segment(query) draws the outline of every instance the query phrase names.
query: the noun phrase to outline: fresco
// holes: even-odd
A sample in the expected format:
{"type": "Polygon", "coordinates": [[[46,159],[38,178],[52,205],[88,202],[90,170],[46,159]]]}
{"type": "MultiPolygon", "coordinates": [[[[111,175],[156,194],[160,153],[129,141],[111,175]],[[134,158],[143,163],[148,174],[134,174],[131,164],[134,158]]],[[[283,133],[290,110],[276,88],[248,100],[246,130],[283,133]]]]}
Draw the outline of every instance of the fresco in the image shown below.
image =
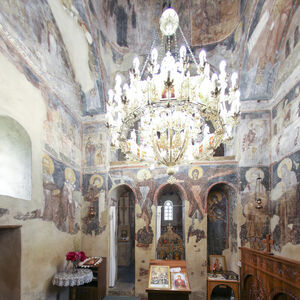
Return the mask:
{"type": "Polygon", "coordinates": [[[41,218],[42,220],[42,213],[40,209],[35,209],[37,210],[34,210],[30,212],[24,213],[26,214],[19,213],[15,216],[14,217],[15,219],[24,221],[34,219],[41,218]]]}
{"type": "Polygon", "coordinates": [[[97,167],[105,165],[106,157],[106,129],[104,124],[86,124],[83,128],[83,165],[86,170],[92,171],[96,171],[97,167]]]}
{"type": "Polygon", "coordinates": [[[241,142],[241,157],[239,162],[240,166],[251,166],[259,164],[268,165],[270,162],[269,148],[270,134],[270,113],[267,111],[261,111],[263,112],[243,113],[241,116],[240,126],[241,142]]]}
{"type": "Polygon", "coordinates": [[[45,153],[42,160],[43,170],[43,182],[44,204],[44,208],[42,214],[42,219],[46,221],[52,221],[60,231],[67,232],[73,234],[77,233],[80,228],[79,224],[80,224],[79,216],[80,212],[80,201],[78,195],[80,195],[79,191],[80,187],[80,177],[79,172],[67,166],[51,157],[45,153]]]}
{"type": "Polygon", "coordinates": [[[289,23],[292,12],[295,8],[293,0],[279,0],[275,1],[269,0],[265,1],[261,0],[257,4],[248,35],[241,76],[241,90],[242,100],[254,100],[269,99],[272,95],[273,83],[275,75],[277,56],[278,51],[282,45],[281,40],[289,23]]]}
{"type": "Polygon", "coordinates": [[[0,208],[0,218],[7,214],[9,214],[9,210],[5,208],[0,208]]]}
{"type": "Polygon", "coordinates": [[[299,4],[292,19],[286,34],[282,41],[283,45],[280,52],[278,54],[278,66],[275,86],[273,90],[277,91],[279,90],[283,82],[285,82],[291,74],[294,69],[300,64],[299,49],[300,32],[299,27],[300,11],[299,4]]]}
{"type": "Polygon", "coordinates": [[[300,82],[298,82],[283,98],[272,110],[272,131],[273,135],[272,140],[272,160],[275,161],[281,158],[291,151],[291,149],[295,149],[299,148],[300,144],[300,82]]]}
{"type": "Polygon", "coordinates": [[[76,87],[73,77],[73,72],[68,59],[68,54],[47,1],[32,1],[2,0],[0,6],[0,13],[1,35],[7,39],[22,56],[25,62],[29,67],[24,71],[31,77],[36,75],[46,82],[49,87],[61,98],[68,107],[78,112],[80,111],[80,104],[76,92],[76,87]]]}
{"type": "Polygon", "coordinates": [[[80,168],[81,162],[81,139],[80,135],[81,127],[80,122],[75,119],[66,109],[61,103],[54,95],[49,93],[47,101],[47,114],[46,119],[44,122],[44,130],[45,148],[51,155],[60,160],[66,163],[71,165],[76,168],[80,168]]]}
{"type": "Polygon", "coordinates": [[[265,246],[263,240],[270,231],[269,227],[270,223],[269,214],[269,171],[268,167],[253,167],[249,168],[240,168],[241,188],[241,196],[242,212],[246,222],[242,226],[240,236],[242,246],[246,246],[248,242],[251,248],[258,250],[264,250],[265,246]],[[256,197],[259,197],[262,201],[262,208],[257,209],[256,197]],[[263,178],[260,187],[257,186],[257,177],[263,178]]]}
{"type": "MultiPolygon", "coordinates": [[[[207,210],[207,205],[205,200],[207,189],[216,182],[223,181],[227,181],[237,185],[237,166],[194,166],[189,168],[185,167],[180,167],[179,171],[175,173],[175,178],[177,183],[182,185],[187,194],[187,199],[189,203],[187,208],[188,212],[188,216],[192,221],[188,231],[188,238],[195,236],[198,243],[202,239],[206,238],[205,232],[196,227],[196,222],[201,221],[206,214],[207,210]]],[[[153,236],[153,231],[150,225],[153,216],[152,209],[153,205],[157,205],[153,201],[154,193],[159,186],[168,182],[169,177],[165,172],[164,168],[157,168],[152,171],[148,169],[126,169],[111,171],[108,180],[108,190],[112,189],[114,185],[125,184],[133,186],[136,193],[141,212],[137,217],[143,219],[145,227],[138,229],[138,237],[140,237],[140,244],[143,244],[142,240],[149,242],[153,236]]]]}
{"type": "MultiPolygon", "coordinates": [[[[101,30],[103,35],[107,37],[107,41],[121,54],[126,52],[121,48],[128,48],[138,52],[136,53],[147,53],[151,46],[154,28],[148,24],[158,24],[162,12],[167,6],[167,2],[158,0],[152,1],[147,3],[136,0],[130,1],[108,1],[110,0],[101,1],[91,0],[89,2],[89,6],[93,23],[101,30]],[[150,37],[149,44],[145,43],[145,36],[150,37]]],[[[181,25],[184,31],[189,24],[189,1],[174,1],[171,6],[178,12],[180,20],[182,20],[181,25]]]]}
{"type": "Polygon", "coordinates": [[[300,176],[299,168],[300,160],[300,151],[299,151],[283,159],[279,162],[273,165],[273,180],[272,185],[273,187],[271,196],[273,212],[272,226],[274,245],[274,249],[280,252],[283,246],[288,243],[296,244],[300,244],[300,231],[299,216],[300,212],[299,210],[300,192],[299,188],[300,176]]]}
{"type": "Polygon", "coordinates": [[[224,1],[204,0],[206,1],[198,0],[192,0],[190,9],[191,15],[191,19],[192,45],[204,45],[208,44],[215,43],[223,39],[232,33],[239,21],[240,17],[240,1],[224,1]]]}
{"type": "MultiPolygon", "coordinates": [[[[105,112],[104,111],[104,100],[102,76],[100,64],[99,59],[99,53],[97,53],[97,46],[95,45],[90,27],[91,27],[89,20],[89,14],[86,6],[83,1],[64,0],[60,0],[67,15],[71,17],[84,34],[85,38],[85,43],[88,49],[88,58],[87,65],[82,65],[80,69],[85,68],[85,73],[89,78],[88,83],[83,77],[78,82],[80,92],[82,107],[82,111],[83,115],[93,115],[105,112]]],[[[76,73],[77,76],[81,75],[76,73]]],[[[81,72],[78,69],[77,72],[81,72]]]]}
{"type": "Polygon", "coordinates": [[[207,215],[208,213],[207,234],[209,238],[208,240],[207,249],[208,255],[214,254],[215,255],[222,255],[222,251],[226,248],[228,236],[228,231],[227,200],[225,194],[221,192],[217,191],[213,191],[209,193],[207,203],[208,201],[208,206],[207,215]]]}
{"type": "MultiPolygon", "coordinates": [[[[152,210],[151,208],[153,204],[153,200],[155,191],[155,182],[149,170],[147,169],[142,169],[138,171],[136,176],[137,182],[135,183],[135,187],[138,200],[138,203],[141,209],[141,214],[136,217],[141,218],[145,221],[145,228],[146,232],[150,234],[151,236],[150,225],[152,217],[152,210]]],[[[153,232],[152,235],[153,237],[153,232]]]]}
{"type": "Polygon", "coordinates": [[[237,173],[236,166],[209,166],[203,166],[201,167],[191,167],[188,171],[188,176],[184,180],[184,186],[186,191],[188,195],[189,206],[188,211],[188,216],[193,219],[202,220],[207,211],[207,204],[205,200],[207,190],[210,186],[216,182],[221,181],[226,181],[231,182],[236,185],[237,181],[237,173]]]}
{"type": "Polygon", "coordinates": [[[105,190],[106,174],[84,174],[83,177],[83,187],[82,185],[84,202],[83,205],[84,216],[82,219],[83,223],[82,226],[82,230],[85,234],[98,235],[104,231],[106,227],[104,214],[105,212],[105,190]]]}

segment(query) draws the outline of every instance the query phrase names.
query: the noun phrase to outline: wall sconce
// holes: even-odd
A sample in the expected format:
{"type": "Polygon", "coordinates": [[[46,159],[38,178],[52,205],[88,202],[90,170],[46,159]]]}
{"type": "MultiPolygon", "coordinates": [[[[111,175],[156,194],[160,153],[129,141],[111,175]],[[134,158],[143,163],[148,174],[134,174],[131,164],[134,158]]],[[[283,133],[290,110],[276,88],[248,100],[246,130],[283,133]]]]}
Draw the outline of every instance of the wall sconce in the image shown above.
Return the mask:
{"type": "Polygon", "coordinates": [[[262,179],[258,174],[257,180],[256,178],[255,195],[256,209],[260,209],[263,208],[262,203],[261,194],[262,196],[262,179]]]}

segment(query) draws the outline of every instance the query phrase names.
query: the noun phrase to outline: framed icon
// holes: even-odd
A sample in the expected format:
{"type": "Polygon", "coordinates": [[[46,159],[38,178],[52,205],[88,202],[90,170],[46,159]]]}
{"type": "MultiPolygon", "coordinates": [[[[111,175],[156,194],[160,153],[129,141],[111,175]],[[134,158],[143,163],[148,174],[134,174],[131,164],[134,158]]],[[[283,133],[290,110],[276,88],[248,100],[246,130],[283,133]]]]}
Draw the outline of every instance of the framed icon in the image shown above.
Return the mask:
{"type": "Polygon", "coordinates": [[[149,284],[149,288],[160,289],[170,289],[170,273],[169,266],[151,265],[150,267],[149,284]]]}
{"type": "Polygon", "coordinates": [[[209,256],[210,260],[210,271],[218,273],[226,271],[226,267],[225,256],[221,255],[211,255],[209,256]]]}
{"type": "Polygon", "coordinates": [[[186,273],[182,272],[172,272],[171,275],[171,279],[172,289],[176,290],[189,289],[189,285],[186,273]]]}

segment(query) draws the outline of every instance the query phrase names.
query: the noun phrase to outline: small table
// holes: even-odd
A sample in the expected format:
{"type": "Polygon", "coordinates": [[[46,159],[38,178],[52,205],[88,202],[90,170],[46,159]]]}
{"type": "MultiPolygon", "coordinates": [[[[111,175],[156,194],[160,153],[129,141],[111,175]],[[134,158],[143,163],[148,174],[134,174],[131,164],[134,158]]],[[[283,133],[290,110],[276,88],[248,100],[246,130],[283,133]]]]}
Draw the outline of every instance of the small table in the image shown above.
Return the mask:
{"type": "Polygon", "coordinates": [[[74,272],[62,272],[56,273],[52,281],[53,285],[56,285],[62,287],[75,287],[72,291],[72,299],[76,299],[76,286],[78,286],[91,282],[93,278],[93,272],[89,269],[77,269],[77,272],[73,273],[74,272]]]}
{"type": "Polygon", "coordinates": [[[212,299],[211,298],[211,295],[214,288],[219,285],[225,285],[229,287],[233,290],[234,294],[236,300],[239,300],[239,281],[237,280],[225,279],[221,274],[217,274],[217,277],[214,277],[210,274],[208,274],[207,282],[208,288],[207,286],[208,294],[208,300],[212,299]]]}

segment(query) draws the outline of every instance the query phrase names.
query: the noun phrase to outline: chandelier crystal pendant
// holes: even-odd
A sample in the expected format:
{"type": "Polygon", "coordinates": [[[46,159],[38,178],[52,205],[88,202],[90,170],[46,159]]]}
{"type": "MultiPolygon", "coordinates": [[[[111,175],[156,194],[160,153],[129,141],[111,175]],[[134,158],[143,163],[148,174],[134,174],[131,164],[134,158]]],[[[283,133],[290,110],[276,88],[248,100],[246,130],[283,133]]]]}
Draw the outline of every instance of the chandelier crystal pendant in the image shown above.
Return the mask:
{"type": "Polygon", "coordinates": [[[196,160],[211,160],[215,151],[221,144],[231,140],[233,127],[237,125],[240,107],[240,94],[237,84],[238,74],[233,72],[229,83],[229,77],[225,70],[227,62],[221,61],[219,74],[213,73],[211,76],[211,66],[206,60],[206,54],[203,49],[199,55],[199,64],[195,59],[179,25],[179,18],[174,9],[169,8],[163,12],[160,21],[160,26],[165,52],[162,56],[153,46],[141,71],[138,57],[133,60],[133,66],[129,73],[130,82],[123,85],[120,74],[116,76],[114,89],[109,90],[108,95],[106,122],[111,139],[111,146],[123,152],[128,160],[135,161],[144,161],[151,164],[158,163],[171,167],[183,161],[188,162],[196,160]],[[185,45],[181,46],[180,50],[176,49],[177,38],[176,33],[178,28],[185,45]],[[190,59],[194,63],[193,70],[195,74],[191,76],[190,59]],[[162,57],[161,63],[157,62],[159,57],[162,57]]]}

